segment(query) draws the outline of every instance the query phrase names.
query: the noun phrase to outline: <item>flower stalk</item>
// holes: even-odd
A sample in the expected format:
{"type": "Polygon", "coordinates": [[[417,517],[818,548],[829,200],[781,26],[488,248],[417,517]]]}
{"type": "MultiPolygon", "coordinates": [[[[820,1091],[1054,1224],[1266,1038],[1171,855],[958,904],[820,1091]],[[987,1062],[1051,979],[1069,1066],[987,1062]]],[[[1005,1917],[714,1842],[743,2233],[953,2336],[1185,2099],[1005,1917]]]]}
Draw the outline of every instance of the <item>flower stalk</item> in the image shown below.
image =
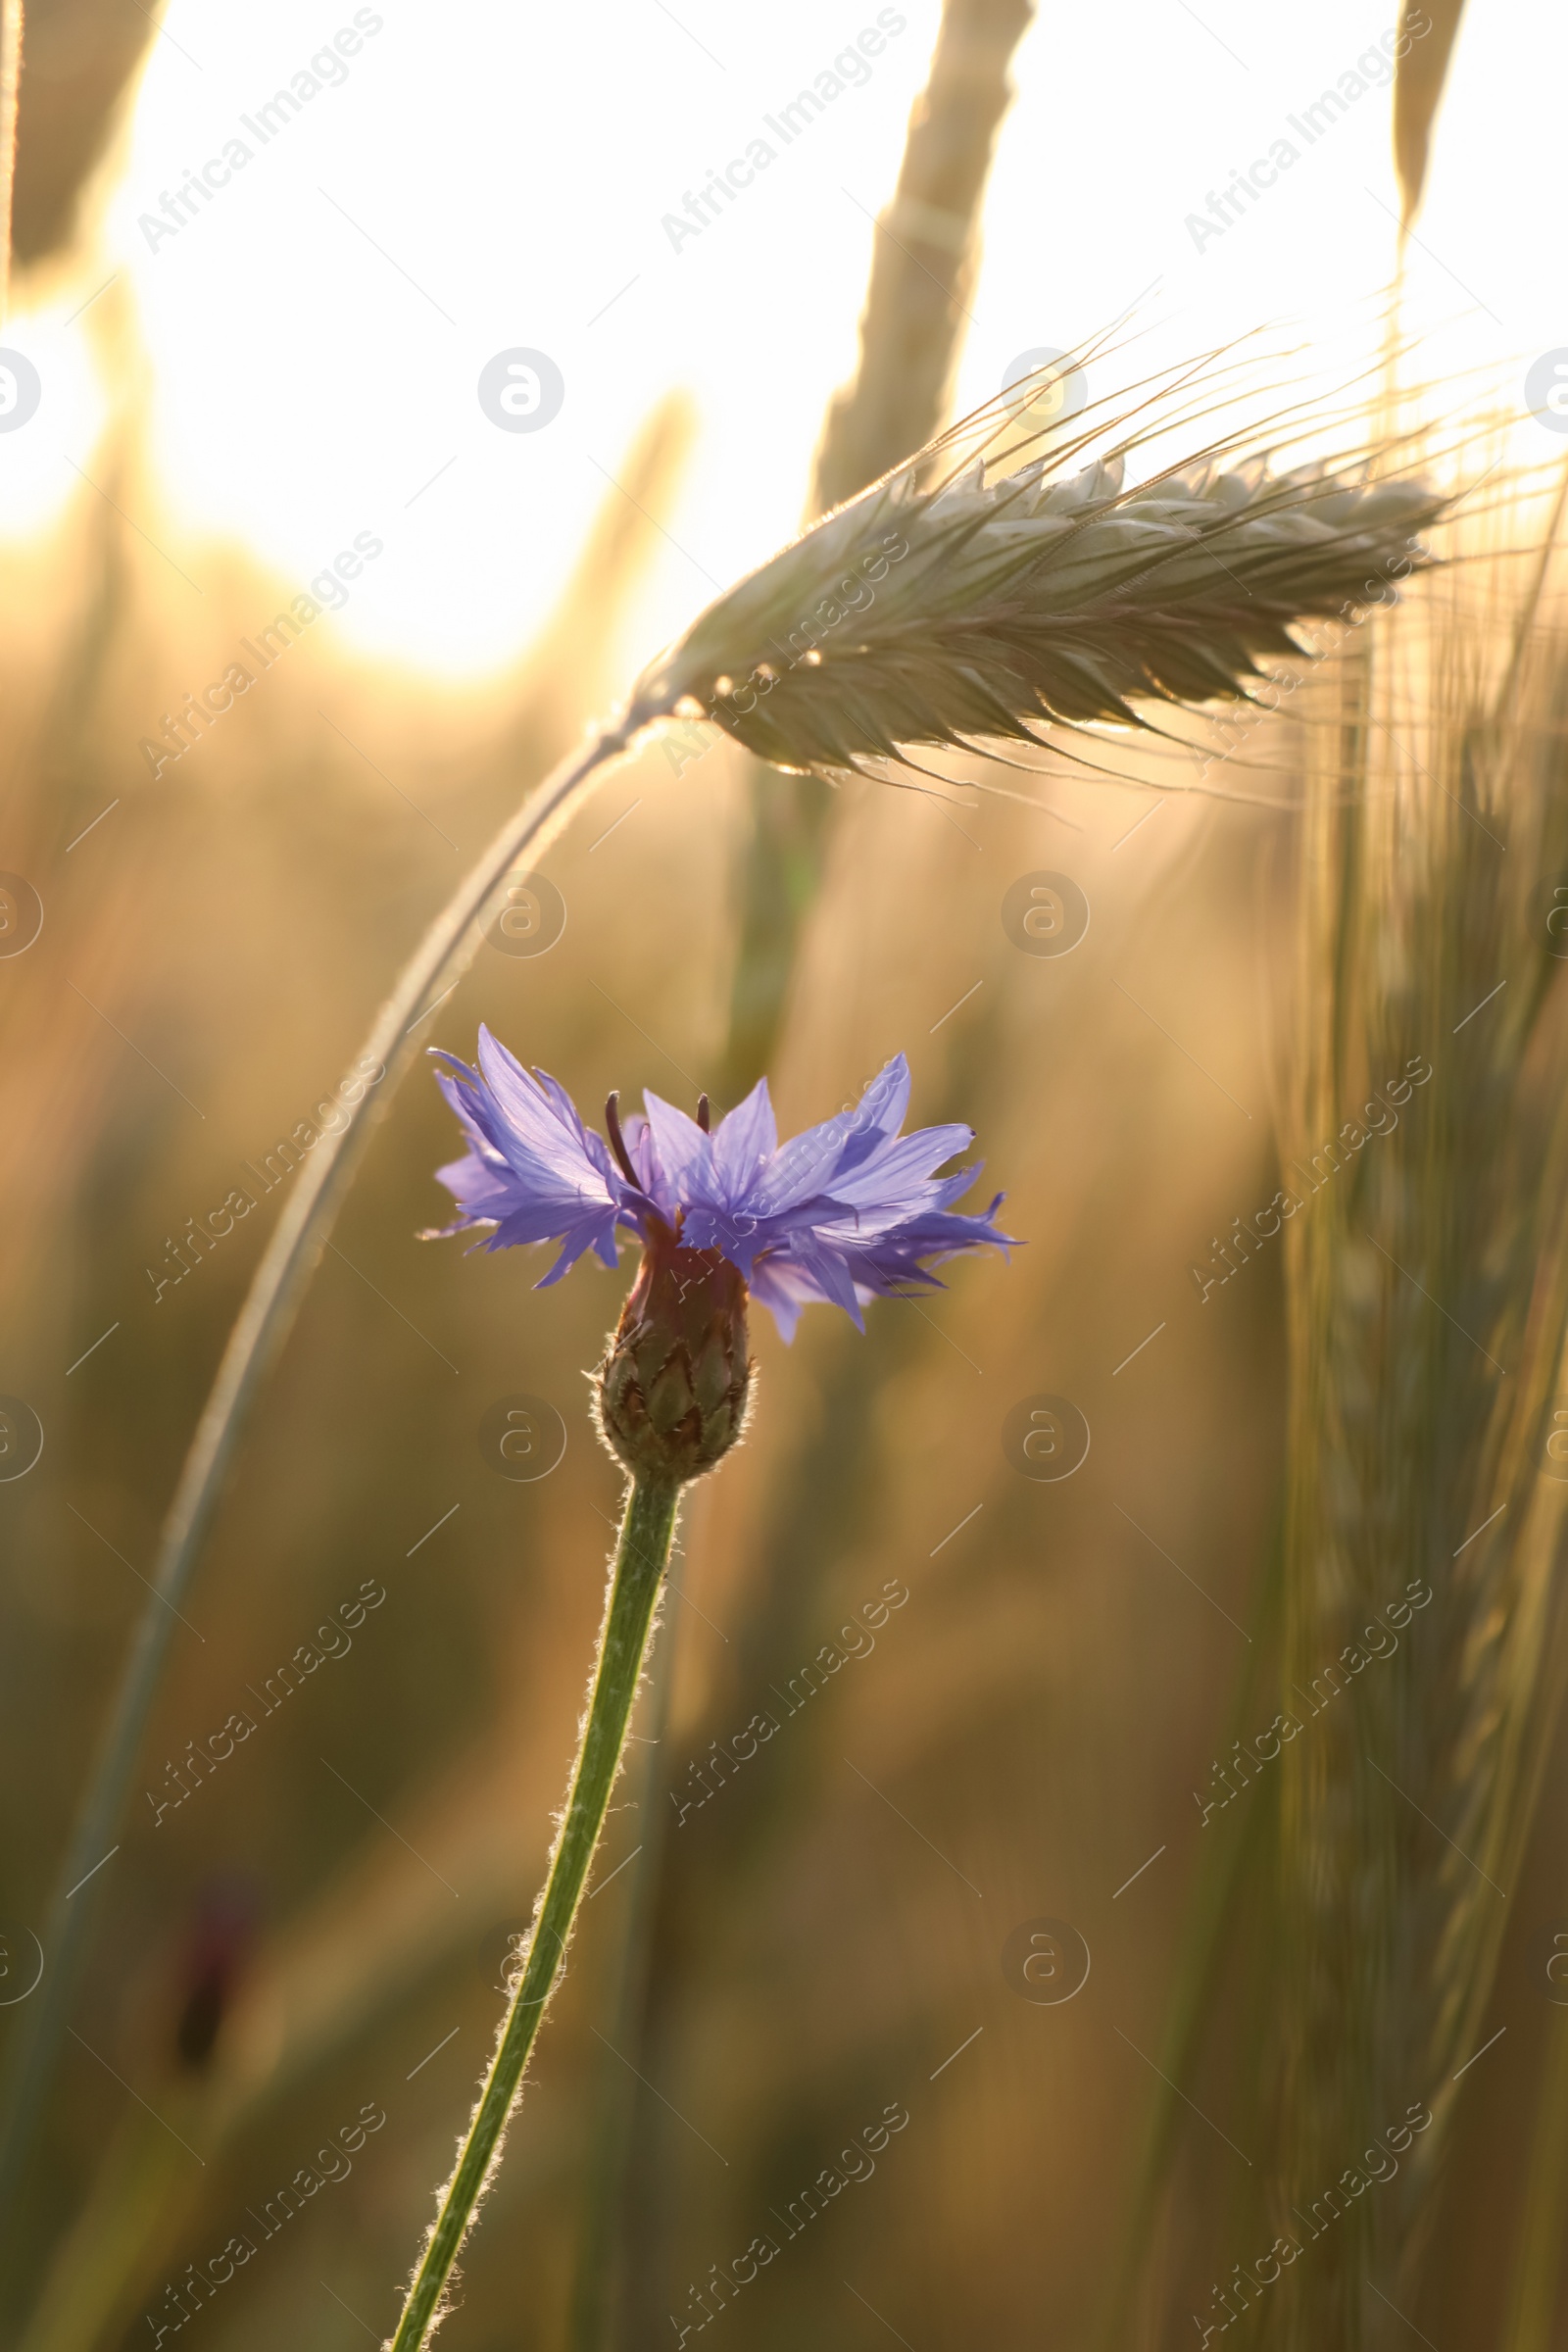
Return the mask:
{"type": "Polygon", "coordinates": [[[513,1984],[497,2045],[457,2161],[405,2303],[390,2352],[419,2352],[442,2314],[444,2293],[463,2242],[499,2157],[503,2135],[550,1997],[559,1983],[590,1867],[623,1757],[629,1717],[646,1658],[675,1526],[679,1487],[671,1480],[643,1473],[631,1486],[620,1529],[586,1714],[562,1821],[523,1962],[513,1984]]]}
{"type": "Polygon", "coordinates": [[[524,1960],[513,1984],[493,2058],[410,2289],[390,2352],[419,2352],[443,2312],[446,2283],[492,2172],[545,2007],[559,1979],[621,1758],[683,1486],[713,1469],[744,1435],[752,1382],[747,1310],[753,1296],[770,1308],[786,1340],[812,1298],[860,1318],[864,1300],[938,1283],[929,1263],[1011,1244],[993,1218],[952,1212],[978,1170],[935,1174],[974,1139],[961,1124],[901,1133],[911,1082],[902,1054],[869,1083],[858,1104],[780,1146],[766,1080],[714,1126],[706,1093],[694,1119],[648,1092],[643,1114],[621,1119],[615,1093],[606,1102],[607,1139],[586,1126],[563,1085],[543,1070],[529,1071],[482,1028],[476,1069],[442,1052],[436,1077],[468,1147],[436,1174],[457,1202],[456,1221],[427,1239],[477,1231],[481,1250],[557,1244],[560,1251],[538,1288],[557,1282],[590,1249],[612,1267],[622,1230],[641,1240],[640,1269],[598,1371],[594,1416],[602,1439],[632,1475],[578,1754],[524,1960]]]}

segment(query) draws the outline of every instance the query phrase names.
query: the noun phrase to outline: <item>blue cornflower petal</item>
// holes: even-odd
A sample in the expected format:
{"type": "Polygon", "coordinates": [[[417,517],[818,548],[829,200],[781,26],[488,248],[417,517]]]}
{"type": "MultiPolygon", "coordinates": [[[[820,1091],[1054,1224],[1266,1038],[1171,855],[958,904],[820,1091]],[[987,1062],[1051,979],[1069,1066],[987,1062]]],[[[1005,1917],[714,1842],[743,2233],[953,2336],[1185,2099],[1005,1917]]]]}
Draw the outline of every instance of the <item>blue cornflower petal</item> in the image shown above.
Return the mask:
{"type": "Polygon", "coordinates": [[[761,1174],[753,1200],[741,1205],[775,1218],[828,1194],[833,1175],[862,1163],[898,1132],[907,1103],[909,1084],[908,1066],[901,1053],[871,1081],[858,1104],[803,1133],[782,1147],[761,1174]]]}
{"type": "Polygon", "coordinates": [[[825,1294],[805,1267],[781,1254],[758,1260],[750,1282],[752,1296],[771,1312],[784,1343],[792,1343],[804,1307],[808,1303],[824,1301],[825,1294]]]}
{"type": "Polygon", "coordinates": [[[558,1280],[591,1248],[612,1266],[615,1263],[615,1229],[627,1189],[602,1140],[588,1131],[558,1082],[528,1072],[481,1027],[478,1071],[446,1054],[437,1080],[473,1145],[470,1154],[436,1171],[454,1197],[459,1214],[446,1233],[490,1227],[479,1247],[496,1249],[548,1240],[562,1244],[560,1254],[539,1288],[558,1280]]]}
{"type": "Polygon", "coordinates": [[[731,1204],[739,1205],[778,1149],[777,1129],[765,1076],[742,1102],[721,1118],[711,1137],[715,1182],[731,1204]]]}
{"type": "Polygon", "coordinates": [[[712,1140],[685,1113],[645,1089],[644,1098],[650,1133],[663,1180],[674,1201],[681,1205],[723,1205],[715,1192],[712,1140]]]}
{"type": "Polygon", "coordinates": [[[900,1054],[870,1082],[858,1103],[780,1146],[765,1079],[709,1134],[679,1108],[647,1092],[645,1117],[627,1116],[620,1132],[636,1183],[631,1182],[601,1137],[585,1126],[564,1088],[545,1072],[530,1072],[481,1028],[476,1071],[445,1054],[437,1078],[467,1138],[468,1153],[437,1171],[459,1207],[449,1233],[480,1228],[488,1250],[552,1240],[561,1247],[543,1284],[555,1283],[590,1249],[613,1266],[618,1230],[678,1235],[682,1248],[718,1252],[737,1268],[789,1341],[807,1302],[838,1305],[862,1329],[861,1304],[870,1298],[941,1286],[929,1266],[963,1251],[1012,1246],[995,1222],[1001,1194],[983,1215],[956,1213],[952,1205],[974,1185],[979,1168],[936,1174],[974,1140],[968,1127],[954,1122],[901,1136],[911,1087],[907,1062],[900,1054]]]}
{"type": "Polygon", "coordinates": [[[481,1025],[478,1046],[479,1067],[499,1114],[497,1143],[520,1172],[547,1171],[564,1184],[596,1183],[607,1196],[615,1174],[607,1145],[587,1130],[565,1091],[546,1073],[531,1074],[481,1025]]]}
{"type": "MultiPolygon", "coordinates": [[[[828,1189],[834,1201],[853,1206],[870,1208],[880,1204],[893,1209],[906,1200],[912,1205],[922,1205],[930,1190],[935,1170],[968,1148],[974,1139],[972,1129],[956,1123],[924,1130],[882,1145],[875,1154],[848,1173],[838,1173],[828,1189]]],[[[971,1172],[962,1189],[974,1180],[971,1172]]]]}

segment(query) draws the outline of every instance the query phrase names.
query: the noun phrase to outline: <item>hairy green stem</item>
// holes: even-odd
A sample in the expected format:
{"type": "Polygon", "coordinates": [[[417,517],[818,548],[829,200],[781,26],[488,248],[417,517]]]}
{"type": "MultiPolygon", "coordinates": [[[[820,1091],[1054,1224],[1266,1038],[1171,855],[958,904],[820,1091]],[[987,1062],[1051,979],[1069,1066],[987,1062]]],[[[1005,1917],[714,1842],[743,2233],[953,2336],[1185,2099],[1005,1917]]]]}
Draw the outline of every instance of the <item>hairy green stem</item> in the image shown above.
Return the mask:
{"type": "Polygon", "coordinates": [[[228,1342],[162,1529],[156,1570],[59,1874],[44,1937],[45,1977],[10,2076],[0,2137],[0,2216],[13,2217],[32,2135],[50,2084],[87,1950],[93,1911],[106,1880],[95,1874],[114,1846],[125,1795],[176,1621],[245,1417],[319,1255],[371,1126],[421,1048],[414,1032],[426,1000],[465,971],[511,869],[520,856],[541,857],[593,786],[599,772],[657,712],[637,707],[567,759],[508,820],[435,920],[380,1009],[361,1058],[384,1065],[386,1076],[350,1110],[344,1127],[322,1136],[290,1192],[228,1342]]]}
{"type": "Polygon", "coordinates": [[[675,1484],[643,1477],[633,1487],[624,1512],[591,1686],[588,1709],[560,1828],[523,1966],[514,1984],[496,2046],[473,2115],[404,2307],[390,2352],[421,2352],[439,2313],[444,2288],[500,2151],[501,2142],[543,2014],[560,1975],[624,1749],[628,1721],[650,1640],[654,1614],[673,1537],[679,1490],[675,1484]]]}
{"type": "MultiPolygon", "coordinates": [[[[622,2283],[624,2234],[619,2226],[632,2145],[638,2080],[622,2054],[638,2043],[646,1998],[653,1910],[665,1834],[661,1766],[679,1643],[673,1623],[649,1674],[648,1738],[639,1795],[642,1847],[627,1873],[631,1885],[622,1909],[623,1924],[606,2006],[612,2019],[612,2048],[600,2053],[598,2110],[593,2128],[583,2194],[584,2213],[574,2279],[567,2352],[608,2352],[615,2339],[622,2283]]],[[[669,1591],[679,1597],[677,1571],[670,1571],[669,1591]]]]}

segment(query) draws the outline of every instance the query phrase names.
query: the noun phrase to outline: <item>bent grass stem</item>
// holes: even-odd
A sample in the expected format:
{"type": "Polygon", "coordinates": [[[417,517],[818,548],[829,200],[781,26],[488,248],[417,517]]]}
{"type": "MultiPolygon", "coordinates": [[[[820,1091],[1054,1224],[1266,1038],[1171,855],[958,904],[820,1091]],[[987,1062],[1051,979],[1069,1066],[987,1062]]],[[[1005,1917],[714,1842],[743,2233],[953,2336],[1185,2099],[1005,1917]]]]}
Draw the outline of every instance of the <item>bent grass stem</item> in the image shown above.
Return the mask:
{"type": "Polygon", "coordinates": [[[345,1126],[320,1138],[300,1172],[253,1278],[191,1443],[161,1533],[157,1567],[56,1884],[43,1941],[48,1963],[29,2030],[12,2073],[0,2140],[0,2215],[13,2215],[31,2138],[54,2074],[105,1877],[88,1879],[112,1847],[175,1622],[248,1410],[283,1337],[352,1180],[371,1124],[421,1049],[407,1032],[430,995],[465,971],[510,868],[521,855],[541,856],[587,795],[598,773],[656,713],[644,706],[598,734],[561,764],[503,826],[432,925],[382,1005],[360,1058],[384,1065],[386,1077],[350,1108],[345,1126]]]}
{"type": "Polygon", "coordinates": [[[560,1976],[625,1746],[628,1722],[653,1629],[655,1611],[674,1531],[679,1487],[643,1476],[631,1489],[621,1525],[582,1735],[525,1961],[513,1986],[494,2053],[458,2158],[406,2300],[390,2352],[419,2352],[443,2312],[444,2290],[474,2213],[500,2157],[502,2137],[548,2002],[560,1976]]]}

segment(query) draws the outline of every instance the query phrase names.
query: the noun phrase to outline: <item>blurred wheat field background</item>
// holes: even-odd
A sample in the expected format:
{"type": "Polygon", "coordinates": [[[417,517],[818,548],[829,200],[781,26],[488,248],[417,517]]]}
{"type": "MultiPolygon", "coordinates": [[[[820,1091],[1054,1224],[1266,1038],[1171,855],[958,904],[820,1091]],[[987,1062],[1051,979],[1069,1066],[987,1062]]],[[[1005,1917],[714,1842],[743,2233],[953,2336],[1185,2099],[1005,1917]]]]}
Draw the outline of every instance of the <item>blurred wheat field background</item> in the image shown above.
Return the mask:
{"type": "MultiPolygon", "coordinates": [[[[6,1610],[0,2061],[12,2090],[36,2013],[31,1957],[135,1630],[162,1518],[276,1210],[397,968],[525,792],[733,574],[1022,372],[1062,360],[1060,447],[1078,399],[1132,404],[1159,368],[1211,352],[1213,421],[1152,448],[1172,463],[1251,416],[1258,437],[1329,459],[1401,434],[1398,463],[1463,495],[1433,538],[1445,565],[1361,625],[1307,630],[1281,709],[1169,717],[1174,740],[1054,730],[1026,771],[936,754],[913,790],[765,769],[710,726],[640,740],[547,852],[564,923],[544,954],[491,932],[419,1042],[469,1057],[480,1022],[592,1111],[646,1089],[732,1105],[764,1069],[788,1133],[846,1106],[894,1053],[908,1054],[914,1119],[971,1125],[1013,1256],[955,1265],[946,1292],[876,1302],[863,1335],[809,1313],[790,1348],[758,1317],[756,1418],[744,1448],[690,1493],[672,1592],[565,1977],[440,2341],[483,2352],[691,2341],[709,2328],[747,2347],[1243,2343],[1540,2352],[1566,2327],[1559,1430],[1567,1279],[1558,893],[1568,875],[1561,523],[1542,126],[1556,122],[1561,30],[1528,10],[1403,9],[1265,33],[1239,11],[1129,16],[1127,155],[1112,173],[1062,94],[1108,73],[1101,34],[1014,0],[742,27],[720,12],[617,12],[602,56],[578,32],[476,18],[459,61],[397,9],[224,203],[150,253],[137,217],[339,21],[232,36],[195,3],[150,24],[32,2],[24,31],[11,316],[46,403],[0,445],[6,713],[0,864],[42,907],[26,950],[0,957],[0,1393],[37,1465],[0,1483],[6,1610]],[[361,533],[354,589],[156,776],[142,746],[361,533]],[[853,48],[778,173],[671,248],[666,209],[853,48]],[[492,353],[560,343],[566,404],[546,432],[499,433],[472,379],[492,353]],[[1251,209],[1213,204],[1238,168],[1386,34],[1299,171],[1251,209]],[[1046,1482],[1021,1458],[1010,1415],[1069,1399],[1092,1442],[1071,1478],[1046,1482]],[[1018,1938],[1050,1932],[1071,1998],[1041,2000],[1018,1938]],[[1018,891],[1068,908],[1072,952],[1041,954],[1018,891]],[[506,101],[552,198],[505,175],[506,101]],[[407,171],[416,94],[440,163],[422,196],[407,171]],[[1394,1649],[1357,1652],[1378,1613],[1418,1585],[1394,1649]],[[291,298],[262,260],[296,232],[291,298]]],[[[573,1740],[623,1482],[587,1419],[622,1279],[534,1287],[547,1260],[426,1246],[452,1125],[423,1068],[383,1104],[368,1155],[248,1426],[179,1621],[112,1852],[62,2059],[1,2222],[5,2339],[28,2352],[97,2352],[200,2333],[226,2352],[387,2334],[526,1931],[573,1740]],[[498,1414],[559,1415],[564,1450],[534,1478],[497,1450],[498,1414]]]]}

